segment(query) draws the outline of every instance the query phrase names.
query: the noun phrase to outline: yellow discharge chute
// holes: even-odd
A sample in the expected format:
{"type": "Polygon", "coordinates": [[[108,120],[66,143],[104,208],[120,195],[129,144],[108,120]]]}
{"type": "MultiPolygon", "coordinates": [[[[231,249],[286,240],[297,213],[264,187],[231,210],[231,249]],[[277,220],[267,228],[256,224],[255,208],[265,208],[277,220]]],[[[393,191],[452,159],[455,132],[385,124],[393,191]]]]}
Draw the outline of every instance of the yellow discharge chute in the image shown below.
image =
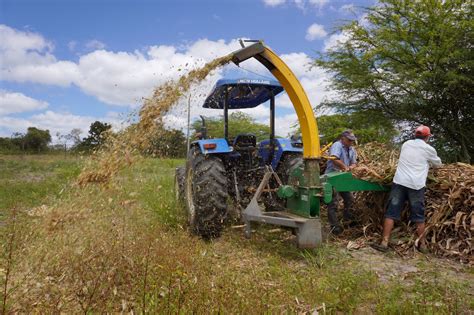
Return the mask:
{"type": "Polygon", "coordinates": [[[303,157],[306,159],[316,159],[321,157],[320,145],[318,128],[310,102],[301,84],[289,67],[272,50],[265,46],[262,42],[258,42],[235,52],[232,55],[232,61],[237,64],[253,57],[255,58],[269,70],[281,84],[287,93],[296,111],[302,134],[303,148],[303,157]]]}

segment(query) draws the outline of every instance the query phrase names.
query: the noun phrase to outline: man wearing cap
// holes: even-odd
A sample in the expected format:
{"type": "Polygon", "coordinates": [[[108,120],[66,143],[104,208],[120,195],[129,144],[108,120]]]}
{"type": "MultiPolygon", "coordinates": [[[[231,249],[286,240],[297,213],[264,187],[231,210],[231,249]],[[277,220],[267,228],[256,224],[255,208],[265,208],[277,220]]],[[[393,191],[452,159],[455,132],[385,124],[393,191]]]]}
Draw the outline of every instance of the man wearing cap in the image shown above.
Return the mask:
{"type": "Polygon", "coordinates": [[[410,207],[410,221],[416,223],[418,238],[417,249],[425,254],[428,251],[424,236],[425,227],[424,206],[424,195],[427,175],[430,166],[437,167],[442,164],[435,149],[427,143],[431,135],[430,130],[427,126],[422,125],[415,129],[415,139],[406,141],[402,146],[396,172],[393,181],[383,227],[383,236],[381,242],[372,244],[372,247],[383,252],[387,251],[391,232],[394,226],[394,221],[399,221],[406,201],[409,201],[410,207]]]}
{"type": "MultiPolygon", "coordinates": [[[[336,142],[331,146],[329,155],[336,158],[333,160],[328,160],[325,174],[337,171],[348,171],[355,167],[357,155],[353,145],[357,139],[351,130],[345,130],[341,135],[340,140],[336,142]]],[[[351,210],[354,200],[351,192],[334,192],[332,200],[328,205],[328,218],[331,228],[331,232],[335,235],[342,233],[343,229],[339,223],[337,216],[338,194],[342,197],[344,204],[344,208],[343,217],[345,221],[353,221],[354,217],[351,210]]]]}

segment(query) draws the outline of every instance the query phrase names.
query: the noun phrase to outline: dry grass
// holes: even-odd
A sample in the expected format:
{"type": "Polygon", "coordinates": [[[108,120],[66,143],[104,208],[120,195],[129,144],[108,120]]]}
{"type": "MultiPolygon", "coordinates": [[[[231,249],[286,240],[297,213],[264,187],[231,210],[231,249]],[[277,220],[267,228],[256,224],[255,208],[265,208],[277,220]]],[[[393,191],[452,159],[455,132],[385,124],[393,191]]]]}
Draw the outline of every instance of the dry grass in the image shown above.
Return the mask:
{"type": "Polygon", "coordinates": [[[295,248],[290,234],[282,232],[272,233],[265,227],[258,228],[252,240],[244,240],[239,229],[228,229],[221,239],[211,242],[205,242],[188,234],[182,208],[173,198],[173,170],[179,161],[146,159],[129,168],[121,171],[107,187],[69,185],[67,191],[47,204],[27,212],[19,208],[16,216],[10,216],[2,232],[4,242],[2,260],[3,286],[7,294],[2,295],[6,312],[43,313],[104,313],[128,311],[158,313],[207,313],[211,312],[240,313],[336,311],[349,312],[427,312],[457,312],[470,309],[467,279],[454,281],[439,275],[427,277],[421,272],[411,283],[403,283],[397,279],[387,283],[378,281],[378,275],[351,257],[350,253],[328,243],[316,250],[302,251],[295,248]],[[444,279],[435,283],[432,279],[444,279]],[[394,305],[393,300],[403,302],[394,305]]]}

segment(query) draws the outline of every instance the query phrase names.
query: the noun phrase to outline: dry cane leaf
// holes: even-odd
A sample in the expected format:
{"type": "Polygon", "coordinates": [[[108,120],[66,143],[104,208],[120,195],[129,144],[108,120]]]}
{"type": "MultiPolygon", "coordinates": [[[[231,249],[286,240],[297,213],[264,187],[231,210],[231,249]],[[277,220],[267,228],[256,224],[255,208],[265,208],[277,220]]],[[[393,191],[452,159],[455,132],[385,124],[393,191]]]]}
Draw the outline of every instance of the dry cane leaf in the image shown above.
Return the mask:
{"type": "MultiPolygon", "coordinates": [[[[468,164],[460,163],[446,164],[439,168],[431,170],[428,178],[425,196],[426,238],[430,240],[429,244],[432,252],[437,255],[456,258],[466,263],[472,262],[473,251],[471,241],[471,233],[474,229],[474,167],[468,164]]],[[[382,144],[370,143],[358,148],[360,160],[359,166],[353,173],[355,177],[384,184],[390,184],[396,169],[396,163],[398,156],[398,151],[382,144]]],[[[370,192],[357,192],[354,208],[358,210],[363,226],[363,234],[366,239],[372,239],[380,233],[387,197],[376,199],[376,193],[370,192]]],[[[408,237],[414,233],[414,225],[403,225],[398,236],[397,252],[401,254],[407,254],[414,244],[408,237]]],[[[402,217],[402,222],[408,222],[410,208],[406,207],[402,217]]]]}

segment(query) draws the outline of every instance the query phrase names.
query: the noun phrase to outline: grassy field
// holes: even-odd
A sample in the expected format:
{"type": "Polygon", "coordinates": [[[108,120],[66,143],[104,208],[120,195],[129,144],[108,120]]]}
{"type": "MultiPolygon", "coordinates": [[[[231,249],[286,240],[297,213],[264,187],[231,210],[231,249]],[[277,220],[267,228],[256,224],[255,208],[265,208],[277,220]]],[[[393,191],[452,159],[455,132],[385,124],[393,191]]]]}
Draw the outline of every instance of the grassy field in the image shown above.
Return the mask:
{"type": "Polygon", "coordinates": [[[465,313],[474,311],[474,279],[473,270],[455,263],[417,254],[407,260],[393,254],[381,255],[368,248],[350,251],[337,240],[329,240],[316,250],[298,250],[290,233],[269,227],[258,227],[251,240],[244,239],[241,227],[229,226],[221,238],[208,243],[188,234],[183,206],[174,200],[173,183],[174,168],[182,161],[145,159],[125,170],[108,186],[80,188],[73,181],[80,170],[81,160],[77,158],[57,156],[0,156],[0,225],[2,252],[0,269],[1,283],[0,303],[2,312],[70,313],[141,312],[159,313],[278,313],[283,312],[318,313],[465,313]]]}

